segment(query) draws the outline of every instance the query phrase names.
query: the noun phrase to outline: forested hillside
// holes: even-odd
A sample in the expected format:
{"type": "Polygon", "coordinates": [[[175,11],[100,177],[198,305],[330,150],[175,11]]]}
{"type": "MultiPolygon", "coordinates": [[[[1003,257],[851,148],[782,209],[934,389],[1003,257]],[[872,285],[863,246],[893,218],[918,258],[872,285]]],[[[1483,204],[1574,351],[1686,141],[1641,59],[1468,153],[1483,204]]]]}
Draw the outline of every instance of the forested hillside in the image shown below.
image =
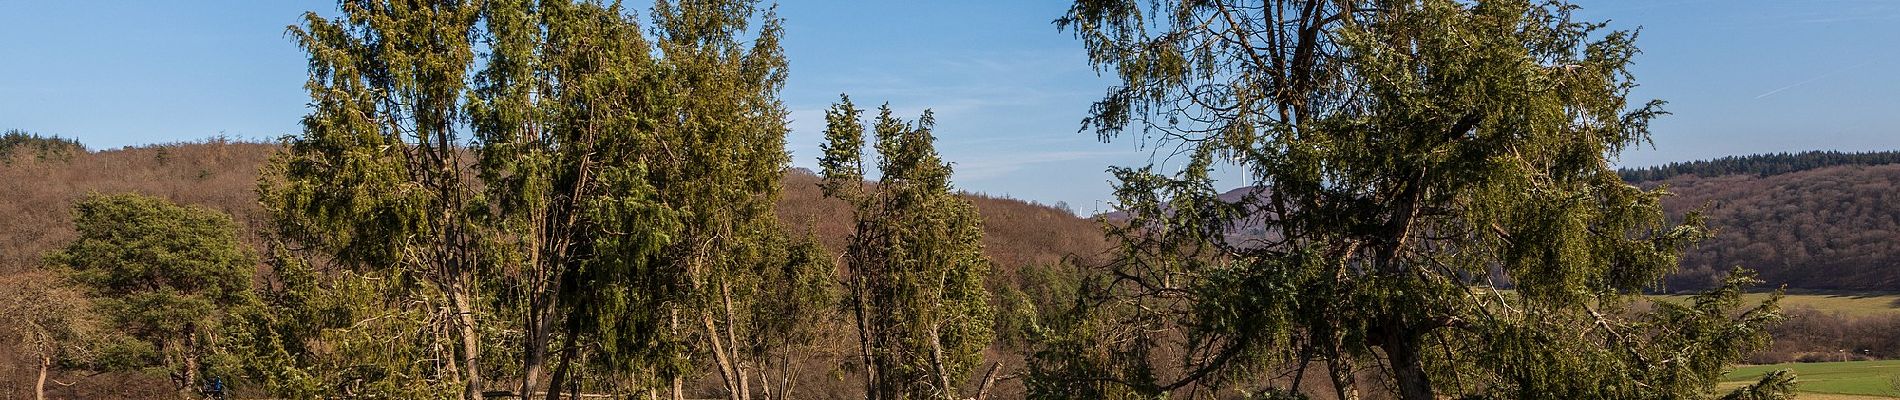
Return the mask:
{"type": "MultiPolygon", "coordinates": [[[[11,274],[35,265],[44,252],[71,240],[70,204],[88,193],[137,192],[170,199],[183,204],[204,205],[231,214],[245,229],[245,237],[255,240],[255,230],[261,228],[254,190],[258,168],[277,146],[215,139],[199,143],[173,144],[76,153],[60,159],[43,160],[26,153],[8,157],[0,169],[0,181],[11,183],[0,187],[0,221],[7,221],[7,229],[0,230],[0,273],[11,274]]],[[[972,193],[964,195],[978,206],[986,226],[986,253],[1004,267],[1058,262],[1066,255],[1093,256],[1107,247],[1094,223],[1059,209],[1027,201],[972,193]]],[[[845,234],[851,229],[848,209],[842,201],[824,198],[816,186],[820,179],[809,170],[795,169],[786,172],[785,190],[780,201],[780,215],[790,228],[802,232],[809,226],[831,250],[843,249],[845,234]]]]}
{"type": "Polygon", "coordinates": [[[1809,151],[1797,153],[1781,153],[1740,156],[1729,156],[1711,160],[1676,162],[1658,166],[1625,169],[1618,171],[1626,181],[1639,183],[1662,180],[1687,175],[1702,177],[1711,177],[1731,175],[1751,175],[1763,177],[1831,167],[1856,165],[1865,166],[1883,165],[1900,163],[1900,152],[1892,151],[1866,152],[1809,151]]]}
{"type": "MultiPolygon", "coordinates": [[[[1810,152],[1725,157],[1715,160],[1673,163],[1663,166],[1619,171],[1624,178],[1645,187],[1667,186],[1675,195],[1662,201],[1669,216],[1701,210],[1715,236],[1686,252],[1679,272],[1669,277],[1665,290],[1678,292],[1700,290],[1719,283],[1723,274],[1736,265],[1758,270],[1769,287],[1784,285],[1797,290],[1890,291],[1900,288],[1900,152],[1851,153],[1818,151],[1810,152]]],[[[1264,236],[1254,220],[1229,229],[1229,240],[1239,243],[1264,236]]],[[[1244,187],[1221,193],[1222,202],[1240,202],[1256,189],[1244,187]]],[[[1102,216],[1112,221],[1127,221],[1128,213],[1112,212],[1102,216]]]]}
{"type": "Polygon", "coordinates": [[[1763,157],[1742,157],[1698,164],[1703,171],[1735,171],[1727,174],[1708,176],[1686,173],[1647,183],[1643,186],[1663,185],[1676,194],[1662,203],[1672,215],[1701,209],[1715,235],[1684,255],[1682,271],[1670,279],[1669,290],[1704,288],[1716,281],[1718,273],[1736,265],[1756,269],[1770,285],[1785,285],[1793,289],[1852,290],[1893,290],[1900,287],[1900,192],[1900,164],[1823,166],[1763,176],[1765,170],[1726,163],[1767,159],[1763,157]]]}
{"type": "MultiPolygon", "coordinates": [[[[257,183],[257,169],[270,155],[274,145],[238,142],[214,139],[195,144],[163,145],[86,152],[81,150],[59,157],[41,157],[35,152],[20,151],[7,156],[0,166],[0,189],[0,221],[6,221],[6,229],[0,229],[0,273],[9,274],[36,267],[45,252],[66,244],[73,238],[70,214],[72,202],[89,193],[137,192],[169,199],[180,203],[203,205],[231,214],[239,224],[245,237],[254,239],[261,224],[254,189],[257,183]]],[[[21,141],[21,148],[46,148],[40,143],[63,143],[62,139],[21,141]]]]}
{"type": "MultiPolygon", "coordinates": [[[[71,204],[91,193],[141,193],[191,205],[200,205],[231,214],[240,227],[240,237],[253,246],[262,246],[260,233],[267,230],[254,190],[259,168],[278,147],[274,145],[213,139],[204,142],[145,146],[88,152],[75,141],[22,134],[8,136],[0,169],[0,201],[0,283],[36,273],[46,253],[74,240],[71,204]]],[[[985,254],[997,263],[992,285],[1017,279],[1018,268],[1031,265],[1054,265],[1067,256],[1094,257],[1106,249],[1106,243],[1095,224],[1059,209],[1020,200],[965,193],[984,218],[985,254]]],[[[801,234],[809,228],[831,252],[842,252],[852,224],[849,206],[840,200],[825,198],[818,189],[819,177],[807,170],[787,170],[778,211],[787,228],[801,234]]],[[[55,386],[55,394],[91,398],[138,398],[164,395],[164,385],[150,376],[131,373],[100,374],[72,373],[53,377],[72,386],[55,386]]],[[[0,343],[0,398],[28,396],[36,366],[19,343],[0,343]]]]}

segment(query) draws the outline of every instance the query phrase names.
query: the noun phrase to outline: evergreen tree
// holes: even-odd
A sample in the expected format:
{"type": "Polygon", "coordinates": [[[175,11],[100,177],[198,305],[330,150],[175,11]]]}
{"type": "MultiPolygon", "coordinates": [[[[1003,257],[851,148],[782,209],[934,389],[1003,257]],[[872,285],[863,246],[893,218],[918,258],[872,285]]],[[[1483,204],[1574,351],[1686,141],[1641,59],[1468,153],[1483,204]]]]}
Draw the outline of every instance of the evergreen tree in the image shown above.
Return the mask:
{"type": "Polygon", "coordinates": [[[166,200],[136,194],[94,195],[74,204],[74,220],[79,236],[71,245],[49,256],[50,263],[69,272],[71,279],[85,286],[106,318],[108,327],[138,340],[156,352],[148,357],[133,356],[135,368],[155,367],[169,375],[177,390],[188,391],[202,384],[200,373],[213,368],[202,363],[212,354],[217,333],[230,314],[229,310],[253,302],[250,290],[256,258],[238,242],[235,224],[228,215],[201,207],[176,205],[166,200]]]}
{"type": "Polygon", "coordinates": [[[838,294],[833,254],[819,243],[814,234],[808,232],[802,237],[781,236],[765,245],[772,259],[756,266],[752,280],[758,283],[748,308],[734,320],[743,322],[743,331],[735,339],[740,347],[738,353],[760,378],[756,392],[766,399],[791,399],[811,397],[796,390],[799,383],[815,378],[804,374],[798,367],[819,357],[826,349],[821,339],[827,329],[843,322],[838,317],[838,294]]]}
{"type": "Polygon", "coordinates": [[[1120,79],[1082,124],[1107,141],[1134,130],[1183,156],[1177,173],[1151,167],[1114,169],[1120,206],[1133,217],[1108,229],[1121,244],[1117,261],[1080,307],[1088,319],[1067,324],[1084,337],[1055,336],[1031,370],[1040,396],[1211,396],[1224,389],[1273,398],[1300,397],[1310,376],[1330,378],[1330,397],[1357,398],[1362,387],[1389,390],[1398,397],[1669,399],[1709,396],[1721,371],[1767,341],[1764,328],[1778,318],[1772,301],[1735,314],[1745,273],[1688,307],[1643,312],[1628,305],[1676,267],[1680,250],[1705,236],[1694,214],[1671,224],[1657,203],[1665,193],[1626,185],[1608,164],[1622,149],[1648,139],[1648,121],[1662,114],[1660,102],[1628,103],[1635,34],[1573,19],[1573,6],[1524,0],[1331,1],[1285,0],[1252,5],[1189,1],[1079,0],[1058,23],[1082,40],[1095,65],[1120,79]],[[1236,201],[1222,201],[1209,171],[1229,161],[1259,189],[1236,201]],[[1228,240],[1228,230],[1246,223],[1268,233],[1258,240],[1228,240]]]}
{"type": "Polygon", "coordinates": [[[669,299],[663,285],[670,279],[654,269],[658,252],[679,228],[673,210],[659,203],[653,186],[647,183],[646,154],[634,151],[655,138],[653,98],[659,94],[651,78],[657,68],[637,22],[617,8],[596,3],[497,1],[488,3],[484,21],[490,53],[473,86],[469,108],[480,159],[476,166],[493,208],[482,219],[502,243],[491,256],[503,261],[510,302],[502,307],[519,313],[524,334],[520,355],[521,393],[527,397],[539,391],[548,363],[548,353],[558,325],[564,343],[546,392],[554,399],[569,382],[570,365],[580,353],[582,338],[602,344],[603,361],[615,369],[636,369],[648,364],[658,317],[652,312],[669,299]]]}
{"type": "MultiPolygon", "coordinates": [[[[747,343],[752,337],[782,335],[767,328],[788,326],[752,318],[771,316],[753,311],[771,304],[763,298],[791,299],[781,292],[802,286],[793,282],[766,282],[767,272],[784,266],[788,242],[775,209],[789,155],[784,151],[787,113],[777,95],[786,79],[786,62],[780,43],[783,23],[772,8],[761,9],[757,1],[685,1],[656,4],[653,10],[655,48],[662,57],[652,78],[658,89],[654,105],[655,139],[641,146],[640,151],[651,163],[648,177],[656,189],[659,201],[680,212],[681,230],[661,255],[680,297],[662,309],[668,321],[667,334],[676,339],[676,358],[709,358],[727,397],[741,400],[753,395],[751,379],[770,366],[747,343]]],[[[682,389],[684,368],[667,375],[676,394],[682,389]]],[[[792,267],[801,271],[816,271],[820,264],[792,267]]],[[[812,257],[791,258],[818,261],[812,257]]]]}
{"type": "Polygon", "coordinates": [[[22,157],[28,155],[35,159],[67,160],[76,155],[86,153],[86,148],[76,140],[57,136],[42,136],[38,134],[17,130],[8,130],[0,134],[0,163],[12,164],[16,157],[22,157]]]}
{"type": "Polygon", "coordinates": [[[360,338],[367,348],[339,347],[382,359],[376,375],[405,370],[412,388],[429,381],[460,389],[462,398],[479,399],[483,387],[481,324],[486,315],[477,308],[485,269],[479,256],[487,246],[474,217],[481,209],[479,183],[467,176],[470,165],[461,107],[475,59],[473,29],[481,14],[479,1],[415,2],[379,1],[342,1],[342,16],[330,21],[308,12],[303,26],[289,29],[309,56],[311,112],[303,118],[304,133],[289,140],[266,174],[263,201],[289,239],[316,249],[336,263],[363,275],[368,295],[358,317],[384,329],[414,328],[432,332],[425,339],[407,343],[383,338],[416,338],[410,335],[360,338]],[[424,370],[402,364],[420,359],[440,360],[424,370]],[[406,318],[374,318],[383,309],[399,310],[406,318]],[[395,354],[415,357],[397,361],[395,354]]]}
{"type": "Polygon", "coordinates": [[[845,97],[828,112],[822,186],[827,196],[842,199],[854,205],[856,224],[845,259],[849,274],[850,305],[859,331],[868,399],[961,398],[962,383],[981,361],[981,351],[991,343],[992,315],[984,282],[991,267],[982,249],[982,224],[972,204],[954,194],[950,185],[951,166],[939,158],[934,148],[934,119],[928,110],[913,124],[893,117],[888,106],[882,107],[872,129],[880,176],[874,184],[864,183],[862,113],[845,97]]]}
{"type": "MultiPolygon", "coordinates": [[[[791,244],[773,209],[788,156],[784,153],[785,112],[776,95],[786,76],[777,15],[752,1],[656,2],[650,41],[637,21],[616,3],[522,0],[463,3],[342,2],[345,16],[330,22],[313,16],[296,32],[311,57],[313,111],[266,176],[262,194],[286,237],[363,276],[323,289],[351,300],[341,308],[351,322],[372,320],[370,332],[401,327],[450,328],[399,340],[326,332],[342,344],[339,359],[368,358],[366,375],[379,379],[407,375],[462,388],[464,398],[480,396],[486,378],[518,377],[523,396],[607,388],[643,391],[666,385],[676,398],[699,360],[712,360],[731,398],[749,398],[749,378],[786,365],[765,361],[780,350],[760,344],[796,341],[814,320],[774,314],[767,310],[805,310],[827,302],[820,287],[829,261],[791,244]],[[394,363],[402,358],[456,360],[454,364],[394,363]],[[455,347],[434,342],[452,337],[455,347]]],[[[385,394],[427,396],[429,385],[387,383],[385,394]]]]}

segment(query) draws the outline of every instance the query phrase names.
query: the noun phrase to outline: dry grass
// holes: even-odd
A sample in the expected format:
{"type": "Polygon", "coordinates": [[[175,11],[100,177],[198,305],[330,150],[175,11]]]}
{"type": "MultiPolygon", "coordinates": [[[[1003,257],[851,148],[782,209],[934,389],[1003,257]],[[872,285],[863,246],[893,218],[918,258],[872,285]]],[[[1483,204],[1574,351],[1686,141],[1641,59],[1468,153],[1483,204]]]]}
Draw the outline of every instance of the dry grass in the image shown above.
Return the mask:
{"type": "MultiPolygon", "coordinates": [[[[1780,303],[1783,308],[1793,308],[1806,307],[1829,314],[1838,314],[1848,317],[1875,317],[1900,315],[1900,294],[1888,293],[1861,293],[1857,294],[1790,294],[1785,296],[1780,303]]],[[[1771,295],[1766,293],[1752,293],[1743,295],[1743,304],[1755,304],[1765,300],[1771,295]]],[[[1666,301],[1679,302],[1685,301],[1690,297],[1686,295],[1664,295],[1651,297],[1666,301]]]]}

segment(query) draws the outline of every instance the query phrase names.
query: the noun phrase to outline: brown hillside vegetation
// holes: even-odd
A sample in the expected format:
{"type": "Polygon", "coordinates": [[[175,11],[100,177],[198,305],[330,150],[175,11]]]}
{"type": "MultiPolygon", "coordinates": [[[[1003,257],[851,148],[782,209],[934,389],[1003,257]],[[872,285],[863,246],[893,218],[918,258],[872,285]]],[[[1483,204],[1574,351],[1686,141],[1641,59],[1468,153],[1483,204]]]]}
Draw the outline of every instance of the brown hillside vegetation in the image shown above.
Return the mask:
{"type": "MultiPolygon", "coordinates": [[[[0,221],[7,221],[5,230],[0,231],[0,273],[12,273],[35,265],[43,253],[72,239],[68,210],[72,201],[92,192],[108,193],[137,192],[166,198],[180,203],[205,205],[231,214],[246,227],[246,236],[255,238],[255,232],[263,228],[254,191],[258,167],[269,158],[276,145],[215,140],[193,143],[149,146],[83,153],[66,160],[42,160],[21,156],[0,167],[0,209],[0,221]]],[[[986,227],[988,255],[1002,268],[1036,264],[1054,264],[1067,255],[1095,256],[1107,247],[1094,223],[1059,209],[1026,201],[965,193],[981,210],[986,227]]],[[[824,198],[817,188],[818,177],[805,170],[788,171],[779,205],[782,220],[802,231],[808,226],[834,251],[839,249],[852,226],[848,208],[840,200],[824,198]]]]}
{"type": "MultiPolygon", "coordinates": [[[[260,222],[254,193],[257,166],[268,158],[274,146],[214,139],[192,144],[150,146],[93,152],[78,152],[62,157],[41,157],[24,151],[7,154],[0,164],[0,281],[35,275],[44,254],[68,243],[76,237],[69,212],[74,201],[94,192],[105,193],[135,192],[164,197],[178,202],[203,205],[232,214],[241,225],[242,235],[255,243],[260,222]]],[[[163,377],[129,373],[93,374],[55,369],[49,394],[56,398],[157,398],[169,395],[163,377]]],[[[30,356],[12,335],[0,337],[0,398],[26,398],[31,396],[36,370],[30,356]]]]}
{"type": "Polygon", "coordinates": [[[270,155],[274,145],[214,140],[198,143],[148,146],[76,154],[67,159],[39,159],[20,154],[10,156],[0,167],[0,217],[6,227],[0,230],[0,274],[11,274],[37,265],[43,254],[72,240],[74,236],[69,213],[72,202],[92,192],[105,193],[135,192],[166,198],[180,203],[204,205],[231,214],[244,228],[244,236],[254,238],[261,222],[255,192],[257,169],[270,155]]]}
{"type": "Polygon", "coordinates": [[[1757,269],[1768,284],[1800,289],[1879,291],[1900,290],[1900,164],[1835,166],[1776,175],[1737,174],[1707,177],[1684,174],[1644,185],[1665,184],[1676,196],[1663,200],[1671,215],[1701,209],[1717,235],[1685,254],[1682,272],[1670,279],[1669,290],[1681,290],[1706,287],[1719,272],[1736,265],[1757,269]]]}
{"type": "MultiPolygon", "coordinates": [[[[270,157],[276,145],[212,139],[200,142],[136,147],[73,154],[69,157],[46,158],[27,153],[9,154],[0,169],[0,222],[0,278],[24,274],[36,269],[45,253],[71,241],[74,235],[69,209],[74,200],[93,192],[106,193],[136,192],[165,198],[179,203],[204,205],[233,215],[242,227],[242,236],[254,246],[259,244],[259,233],[266,230],[255,194],[258,167],[270,157]]],[[[1070,256],[1091,257],[1101,255],[1108,246],[1095,223],[1061,210],[1025,201],[965,193],[981,211],[986,229],[986,252],[996,264],[995,280],[1015,280],[1017,268],[1030,265],[1053,265],[1070,256]]],[[[807,171],[793,170],[788,172],[778,210],[790,229],[813,231],[834,254],[842,249],[852,224],[849,208],[841,201],[824,198],[816,186],[819,178],[807,171]]],[[[54,388],[54,395],[84,398],[146,398],[150,393],[124,391],[163,386],[161,382],[136,385],[135,380],[150,378],[121,374],[89,376],[83,372],[54,375],[53,379],[74,385],[54,388]]],[[[30,397],[35,368],[16,343],[0,343],[0,398],[30,397]]]]}
{"type": "MultiPolygon", "coordinates": [[[[1065,257],[1074,256],[1086,259],[1102,255],[1108,244],[1094,223],[1057,208],[1021,200],[966,193],[962,195],[975,203],[982,216],[986,232],[985,241],[986,253],[1000,268],[996,274],[998,278],[1013,279],[1016,267],[1032,265],[1056,265],[1065,257]]],[[[821,179],[809,171],[795,169],[787,173],[784,181],[785,189],[778,204],[781,219],[795,227],[811,227],[827,248],[836,253],[842,249],[853,224],[850,207],[842,200],[825,198],[816,186],[821,179]]]]}

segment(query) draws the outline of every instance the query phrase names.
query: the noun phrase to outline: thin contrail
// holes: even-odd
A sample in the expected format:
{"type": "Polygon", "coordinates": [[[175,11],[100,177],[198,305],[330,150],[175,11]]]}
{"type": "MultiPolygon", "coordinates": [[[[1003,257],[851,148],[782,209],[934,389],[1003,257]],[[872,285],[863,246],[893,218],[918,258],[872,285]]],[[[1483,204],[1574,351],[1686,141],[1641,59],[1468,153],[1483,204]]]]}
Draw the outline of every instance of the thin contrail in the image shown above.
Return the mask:
{"type": "Polygon", "coordinates": [[[1834,75],[1861,67],[1872,63],[1872,61],[1867,61],[1855,65],[1830,72],[1802,81],[1789,85],[1766,92],[1754,97],[1756,99],[1761,99],[1778,93],[1790,89],[1820,80],[1834,75]]]}

